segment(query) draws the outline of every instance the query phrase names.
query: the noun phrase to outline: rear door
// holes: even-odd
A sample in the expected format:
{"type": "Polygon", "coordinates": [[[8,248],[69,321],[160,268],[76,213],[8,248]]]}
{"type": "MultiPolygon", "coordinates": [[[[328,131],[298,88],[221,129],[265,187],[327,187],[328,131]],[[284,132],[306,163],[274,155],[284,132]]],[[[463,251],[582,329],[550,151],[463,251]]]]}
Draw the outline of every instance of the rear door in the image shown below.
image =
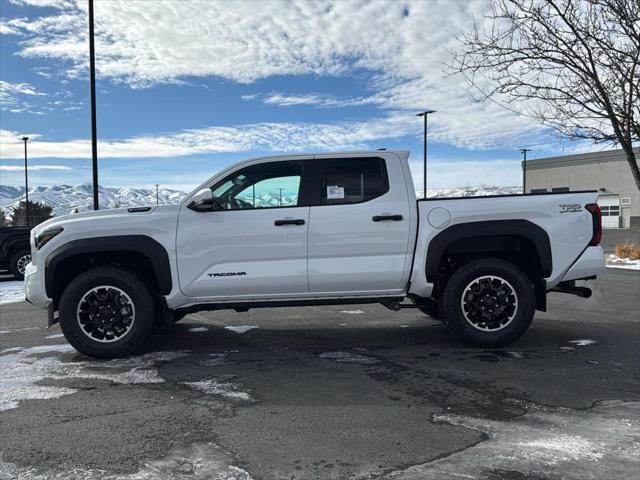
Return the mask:
{"type": "Polygon", "coordinates": [[[177,256],[180,287],[184,295],[201,298],[216,298],[237,300],[307,293],[307,236],[309,204],[303,193],[303,179],[305,163],[302,157],[296,160],[263,162],[237,169],[210,186],[215,203],[215,210],[200,212],[194,211],[182,205],[177,232],[177,256]]]}
{"type": "MultiPolygon", "coordinates": [[[[337,157],[329,155],[318,155],[313,160],[311,204],[309,220],[308,267],[309,289],[311,293],[350,295],[364,295],[378,293],[393,294],[404,290],[411,261],[409,240],[411,228],[411,209],[401,162],[396,156],[380,157],[337,157]]],[[[415,193],[411,201],[415,202],[415,193]]]]}

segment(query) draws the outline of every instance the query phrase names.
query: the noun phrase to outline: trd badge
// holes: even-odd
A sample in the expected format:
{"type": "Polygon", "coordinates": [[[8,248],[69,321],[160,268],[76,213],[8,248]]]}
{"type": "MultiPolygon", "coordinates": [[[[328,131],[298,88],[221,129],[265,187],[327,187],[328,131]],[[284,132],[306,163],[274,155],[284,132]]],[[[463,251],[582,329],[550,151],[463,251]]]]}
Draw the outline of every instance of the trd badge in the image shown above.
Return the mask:
{"type": "Polygon", "coordinates": [[[580,204],[561,204],[559,205],[560,209],[559,213],[565,213],[578,212],[582,211],[582,208],[580,204]]]}

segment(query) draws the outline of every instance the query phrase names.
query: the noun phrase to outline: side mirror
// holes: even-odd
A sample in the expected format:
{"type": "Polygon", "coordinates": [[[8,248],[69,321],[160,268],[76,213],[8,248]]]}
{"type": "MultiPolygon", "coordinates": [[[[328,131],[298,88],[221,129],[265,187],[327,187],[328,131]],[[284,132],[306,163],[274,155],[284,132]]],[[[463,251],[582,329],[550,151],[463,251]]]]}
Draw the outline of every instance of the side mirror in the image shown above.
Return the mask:
{"type": "Polygon", "coordinates": [[[212,193],[210,189],[206,188],[201,190],[191,197],[191,201],[186,207],[196,212],[200,212],[211,211],[215,209],[215,204],[212,193]]]}

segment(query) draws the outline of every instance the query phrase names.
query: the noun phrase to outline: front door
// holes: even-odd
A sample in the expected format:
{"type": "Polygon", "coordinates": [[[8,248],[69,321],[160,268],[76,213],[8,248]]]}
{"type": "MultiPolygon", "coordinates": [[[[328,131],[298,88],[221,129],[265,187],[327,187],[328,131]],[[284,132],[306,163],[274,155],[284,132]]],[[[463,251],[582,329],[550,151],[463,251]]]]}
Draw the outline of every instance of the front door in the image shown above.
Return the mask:
{"type": "Polygon", "coordinates": [[[307,237],[309,206],[302,193],[304,160],[268,161],[240,168],[210,186],[213,206],[210,211],[195,211],[183,205],[180,212],[177,232],[177,261],[181,291],[187,296],[212,299],[233,296],[234,300],[268,297],[285,292],[292,294],[303,294],[308,291],[307,274],[307,237]]]}

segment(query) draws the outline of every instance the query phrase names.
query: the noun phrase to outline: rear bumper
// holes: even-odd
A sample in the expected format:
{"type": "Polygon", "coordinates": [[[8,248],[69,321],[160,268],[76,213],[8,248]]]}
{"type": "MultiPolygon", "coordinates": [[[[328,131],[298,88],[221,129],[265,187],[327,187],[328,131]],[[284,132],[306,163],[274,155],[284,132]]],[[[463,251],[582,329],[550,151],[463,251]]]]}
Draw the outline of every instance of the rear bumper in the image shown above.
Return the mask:
{"type": "Polygon", "coordinates": [[[43,271],[38,270],[37,266],[30,262],[26,267],[25,274],[25,296],[27,301],[33,305],[46,310],[52,304],[52,300],[47,296],[46,292],[43,271]]]}
{"type": "Polygon", "coordinates": [[[564,275],[561,281],[568,281],[590,277],[602,273],[606,270],[606,266],[604,253],[602,247],[598,246],[589,246],[574,263],[564,275]]]}

